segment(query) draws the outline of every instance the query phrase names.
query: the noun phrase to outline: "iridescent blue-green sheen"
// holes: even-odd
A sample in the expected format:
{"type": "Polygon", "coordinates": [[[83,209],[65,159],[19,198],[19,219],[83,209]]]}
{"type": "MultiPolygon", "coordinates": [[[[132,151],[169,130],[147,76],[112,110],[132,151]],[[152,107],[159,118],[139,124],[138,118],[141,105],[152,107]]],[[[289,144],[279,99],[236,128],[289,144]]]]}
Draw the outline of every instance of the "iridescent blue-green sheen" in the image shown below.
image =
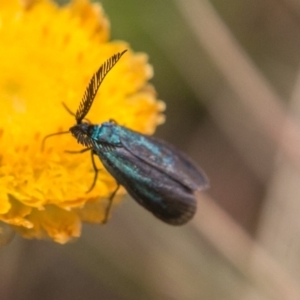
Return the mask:
{"type": "Polygon", "coordinates": [[[99,157],[105,167],[120,185],[124,186],[128,193],[140,204],[164,222],[174,225],[182,225],[191,219],[195,215],[197,203],[194,192],[208,187],[208,180],[204,173],[185,155],[170,145],[158,139],[135,132],[123,126],[117,125],[115,122],[111,121],[96,125],[88,125],[78,124],[84,132],[93,142],[93,150],[99,157]]]}

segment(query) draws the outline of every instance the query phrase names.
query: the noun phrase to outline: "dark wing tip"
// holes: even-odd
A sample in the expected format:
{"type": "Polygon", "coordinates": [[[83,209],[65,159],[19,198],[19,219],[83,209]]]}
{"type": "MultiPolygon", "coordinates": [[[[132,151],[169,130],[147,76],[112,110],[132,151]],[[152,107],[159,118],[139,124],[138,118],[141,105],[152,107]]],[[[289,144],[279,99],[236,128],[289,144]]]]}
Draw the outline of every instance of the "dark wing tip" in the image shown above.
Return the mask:
{"type": "Polygon", "coordinates": [[[194,197],[193,201],[186,202],[186,201],[177,200],[175,205],[175,203],[169,207],[171,208],[164,211],[153,211],[152,209],[152,213],[158,218],[164,222],[170,225],[179,226],[183,225],[190,221],[194,216],[196,212],[197,208],[197,203],[195,197],[193,196],[194,197]]]}
{"type": "Polygon", "coordinates": [[[198,183],[198,188],[195,190],[200,191],[206,190],[210,188],[210,182],[205,172],[198,167],[199,176],[197,177],[195,177],[198,183]]]}

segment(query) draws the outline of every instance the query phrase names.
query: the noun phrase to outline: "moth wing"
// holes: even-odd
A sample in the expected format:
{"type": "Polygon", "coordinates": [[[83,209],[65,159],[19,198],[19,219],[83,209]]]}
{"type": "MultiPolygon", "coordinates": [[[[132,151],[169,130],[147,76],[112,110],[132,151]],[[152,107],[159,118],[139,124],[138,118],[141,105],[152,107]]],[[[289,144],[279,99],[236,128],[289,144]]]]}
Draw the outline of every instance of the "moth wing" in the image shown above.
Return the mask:
{"type": "Polygon", "coordinates": [[[204,172],[189,158],[184,154],[169,144],[159,139],[141,134],[124,127],[120,127],[120,140],[124,148],[125,148],[135,156],[163,173],[164,173],[193,191],[198,190],[203,190],[209,186],[208,180],[204,172]]]}
{"type": "Polygon", "coordinates": [[[176,225],[183,225],[192,218],[196,211],[197,204],[195,196],[192,190],[187,188],[181,183],[166,175],[159,170],[144,162],[142,159],[138,158],[124,147],[118,147],[106,150],[105,152],[99,150],[98,154],[105,167],[116,180],[120,184],[125,188],[135,201],[154,214],[159,219],[169,224],[176,225]]]}

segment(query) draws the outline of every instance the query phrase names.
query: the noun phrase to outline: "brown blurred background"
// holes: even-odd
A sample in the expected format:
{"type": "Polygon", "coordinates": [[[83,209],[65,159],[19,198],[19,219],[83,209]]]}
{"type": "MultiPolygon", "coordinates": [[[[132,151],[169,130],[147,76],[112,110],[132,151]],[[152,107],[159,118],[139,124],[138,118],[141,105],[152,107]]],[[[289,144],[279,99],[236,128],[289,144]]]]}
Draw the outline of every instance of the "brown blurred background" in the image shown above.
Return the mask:
{"type": "Polygon", "coordinates": [[[234,0],[230,1],[212,0],[176,0],[172,1],[102,0],[102,4],[111,21],[112,38],[128,41],[134,50],[148,53],[155,75],[152,81],[160,98],[167,103],[166,123],[158,129],[157,134],[186,152],[200,164],[210,178],[211,188],[204,194],[199,195],[198,213],[191,223],[181,228],[174,228],[160,222],[128,197],[116,210],[112,219],[106,226],[84,226],[81,238],[76,242],[63,246],[41,241],[28,241],[17,237],[8,245],[0,249],[0,300],[46,300],[107,299],[112,300],[135,299],[202,299],[206,300],[247,299],[300,299],[300,126],[300,2],[295,0],[234,0]]]}

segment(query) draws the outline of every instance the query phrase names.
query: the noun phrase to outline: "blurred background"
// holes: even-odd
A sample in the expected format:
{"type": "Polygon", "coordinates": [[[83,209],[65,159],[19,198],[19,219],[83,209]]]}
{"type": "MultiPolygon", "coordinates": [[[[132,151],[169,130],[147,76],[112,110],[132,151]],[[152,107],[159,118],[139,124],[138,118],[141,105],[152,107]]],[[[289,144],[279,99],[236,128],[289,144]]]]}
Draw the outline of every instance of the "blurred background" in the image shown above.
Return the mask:
{"type": "Polygon", "coordinates": [[[84,226],[81,238],[73,243],[62,246],[50,242],[25,240],[17,236],[11,243],[0,250],[0,300],[54,299],[58,300],[97,299],[121,300],[126,299],[203,299],[207,300],[246,299],[300,299],[300,121],[300,2],[296,0],[210,0],[139,1],[135,0],[101,0],[102,4],[111,21],[112,38],[128,41],[134,50],[148,53],[154,72],[153,83],[160,99],[167,103],[166,123],[158,128],[157,135],[175,145],[192,156],[206,172],[212,185],[207,192],[199,194],[198,212],[193,221],[184,227],[176,228],[163,224],[127,197],[115,211],[111,220],[106,226],[84,226]]]}

